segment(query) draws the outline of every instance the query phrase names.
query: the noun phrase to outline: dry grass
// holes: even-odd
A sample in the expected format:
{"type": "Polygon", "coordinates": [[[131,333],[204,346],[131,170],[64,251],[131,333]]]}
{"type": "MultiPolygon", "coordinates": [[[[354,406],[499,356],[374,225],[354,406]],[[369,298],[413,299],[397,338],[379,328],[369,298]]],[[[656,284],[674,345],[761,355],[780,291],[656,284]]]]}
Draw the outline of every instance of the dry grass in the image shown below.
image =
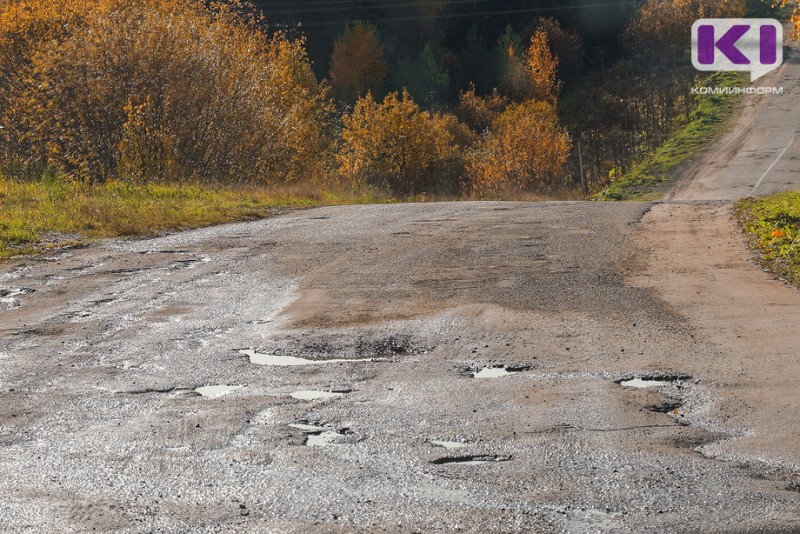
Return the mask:
{"type": "Polygon", "coordinates": [[[312,185],[271,187],[249,185],[235,186],[214,186],[195,184],[176,184],[156,183],[136,185],[113,181],[103,184],[87,185],[55,179],[32,181],[15,181],[0,179],[0,257],[36,252],[52,246],[54,241],[60,244],[80,242],[93,238],[156,234],[167,230],[184,229],[266,217],[292,209],[326,205],[389,202],[388,198],[368,192],[328,191],[312,185]]]}

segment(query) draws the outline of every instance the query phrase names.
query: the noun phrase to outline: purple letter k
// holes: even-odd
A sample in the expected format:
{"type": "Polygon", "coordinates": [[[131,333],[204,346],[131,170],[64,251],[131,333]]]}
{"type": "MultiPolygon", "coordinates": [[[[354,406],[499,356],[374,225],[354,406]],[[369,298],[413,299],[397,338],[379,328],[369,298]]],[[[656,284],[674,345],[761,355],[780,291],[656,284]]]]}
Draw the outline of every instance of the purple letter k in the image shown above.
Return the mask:
{"type": "Polygon", "coordinates": [[[741,37],[750,30],[751,26],[747,25],[733,25],[719,40],[715,42],[714,28],[712,25],[702,25],[698,27],[698,63],[705,65],[710,65],[714,64],[715,49],[719,49],[734,65],[747,65],[751,63],[746,56],[736,47],[736,44],[741,37]]]}

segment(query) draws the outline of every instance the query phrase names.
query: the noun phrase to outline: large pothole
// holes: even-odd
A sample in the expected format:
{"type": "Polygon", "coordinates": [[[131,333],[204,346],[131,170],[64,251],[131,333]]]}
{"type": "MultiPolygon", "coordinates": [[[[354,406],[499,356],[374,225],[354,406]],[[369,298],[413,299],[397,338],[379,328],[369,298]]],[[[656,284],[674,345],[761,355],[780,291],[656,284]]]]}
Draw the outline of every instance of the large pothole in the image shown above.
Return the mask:
{"type": "Polygon", "coordinates": [[[628,387],[645,389],[650,388],[666,387],[679,382],[692,379],[692,375],[680,375],[657,374],[653,375],[646,375],[623,378],[615,381],[618,384],[624,387],[628,387]]]}
{"type": "Polygon", "coordinates": [[[340,398],[346,394],[344,392],[313,390],[299,390],[290,394],[291,397],[300,400],[310,401],[315,400],[340,398]]]}
{"type": "Polygon", "coordinates": [[[515,365],[499,364],[495,365],[469,368],[466,372],[466,374],[479,379],[498,378],[521,373],[530,370],[533,366],[521,365],[515,365]]]}
{"type": "Polygon", "coordinates": [[[331,445],[339,438],[348,434],[350,429],[345,429],[337,430],[332,428],[302,423],[293,423],[288,426],[302,431],[305,437],[304,445],[310,447],[325,447],[331,445]]]}
{"type": "Polygon", "coordinates": [[[195,392],[204,397],[215,398],[224,396],[244,387],[240,385],[210,385],[201,387],[195,389],[195,392]]]}
{"type": "Polygon", "coordinates": [[[475,465],[499,462],[511,461],[514,457],[506,455],[467,455],[463,456],[437,458],[431,461],[432,464],[439,465],[450,465],[454,464],[467,465],[475,465]]]}
{"type": "Polygon", "coordinates": [[[380,359],[385,360],[406,356],[415,356],[429,353],[432,349],[415,343],[410,335],[399,334],[390,336],[381,335],[371,332],[360,333],[347,330],[330,330],[312,335],[305,334],[299,335],[295,333],[271,337],[267,346],[260,347],[259,352],[277,357],[297,358],[301,360],[318,361],[363,361],[380,359]]]}
{"type": "Polygon", "coordinates": [[[242,354],[249,357],[250,363],[258,365],[271,366],[297,366],[320,365],[340,363],[369,362],[382,361],[383,359],[376,358],[356,359],[335,359],[313,360],[299,357],[268,354],[260,353],[252,349],[245,349],[238,351],[242,354]]]}

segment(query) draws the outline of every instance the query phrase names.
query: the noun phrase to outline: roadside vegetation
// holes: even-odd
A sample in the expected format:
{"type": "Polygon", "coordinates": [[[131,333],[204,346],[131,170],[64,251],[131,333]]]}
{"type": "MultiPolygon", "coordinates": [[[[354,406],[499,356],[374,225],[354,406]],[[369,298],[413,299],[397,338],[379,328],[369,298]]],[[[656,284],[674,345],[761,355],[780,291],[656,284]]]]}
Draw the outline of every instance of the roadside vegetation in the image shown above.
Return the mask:
{"type": "MultiPolygon", "coordinates": [[[[611,184],[595,195],[597,200],[651,200],[660,196],[659,185],[670,180],[681,165],[689,160],[720,137],[730,127],[736,105],[736,95],[703,95],[698,97],[696,107],[690,112],[688,120],[662,145],[638,162],[634,163],[630,169],[620,177],[612,180],[611,184]]],[[[717,87],[728,87],[739,86],[746,82],[746,77],[737,74],[727,73],[717,73],[702,79],[703,85],[717,87]]]]}
{"type": "MultiPolygon", "coordinates": [[[[669,168],[692,154],[706,134],[721,122],[727,103],[694,99],[687,93],[695,74],[688,61],[688,28],[697,16],[737,16],[746,13],[746,0],[651,0],[613,10],[618,37],[598,37],[573,10],[553,11],[560,17],[480,16],[480,9],[503,13],[494,0],[468,8],[460,1],[440,0],[393,8],[341,6],[342,25],[333,34],[329,24],[304,27],[269,20],[271,3],[242,0],[6,0],[0,6],[0,255],[28,250],[52,233],[98,236],[138,234],[266,215],[271,207],[387,199],[468,199],[583,198],[612,184],[604,198],[625,198],[628,185],[661,180],[669,168]],[[462,9],[477,9],[474,17],[459,16],[462,9]]],[[[324,10],[285,5],[274,14],[294,21],[324,10]]]]}
{"type": "Polygon", "coordinates": [[[746,199],[739,202],[735,209],[736,218],[750,239],[751,246],[757,253],[766,267],[772,272],[796,285],[800,286],[800,193],[796,191],[752,199],[746,199]]]}
{"type": "Polygon", "coordinates": [[[148,235],[175,229],[184,229],[267,217],[293,209],[329,205],[391,202],[389,198],[383,195],[291,185],[268,187],[253,185],[219,185],[182,184],[153,181],[141,184],[110,180],[96,184],[88,184],[51,177],[39,180],[27,181],[0,180],[0,258],[44,251],[50,248],[82,244],[90,238],[148,235]]]}

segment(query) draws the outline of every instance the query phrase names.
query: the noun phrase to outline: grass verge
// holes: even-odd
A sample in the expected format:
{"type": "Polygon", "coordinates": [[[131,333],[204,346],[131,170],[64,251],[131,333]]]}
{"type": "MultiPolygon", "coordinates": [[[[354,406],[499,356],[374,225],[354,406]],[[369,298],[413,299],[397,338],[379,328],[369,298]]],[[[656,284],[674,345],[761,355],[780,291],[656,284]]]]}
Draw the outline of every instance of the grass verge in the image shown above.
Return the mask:
{"type": "Polygon", "coordinates": [[[13,181],[0,178],[0,258],[39,252],[53,248],[84,243],[93,238],[145,235],[152,235],[169,230],[184,229],[268,217],[290,209],[329,205],[388,202],[386,198],[371,193],[330,192],[307,186],[296,187],[218,186],[156,183],[137,185],[114,181],[97,185],[73,183],[56,178],[33,181],[13,181]]]}
{"type": "Polygon", "coordinates": [[[737,203],[735,210],[735,216],[749,238],[751,246],[758,254],[763,264],[772,272],[796,285],[800,285],[800,192],[794,191],[752,199],[745,199],[737,203]]]}
{"type": "MultiPolygon", "coordinates": [[[[658,185],[669,180],[673,169],[697,154],[723,133],[727,129],[735,107],[735,95],[700,95],[690,118],[667,142],[637,164],[627,173],[594,196],[595,200],[653,200],[653,196],[661,196],[656,190],[658,185]]],[[[739,74],[725,73],[716,73],[703,80],[703,86],[724,87],[741,86],[746,79],[739,74]]]]}

